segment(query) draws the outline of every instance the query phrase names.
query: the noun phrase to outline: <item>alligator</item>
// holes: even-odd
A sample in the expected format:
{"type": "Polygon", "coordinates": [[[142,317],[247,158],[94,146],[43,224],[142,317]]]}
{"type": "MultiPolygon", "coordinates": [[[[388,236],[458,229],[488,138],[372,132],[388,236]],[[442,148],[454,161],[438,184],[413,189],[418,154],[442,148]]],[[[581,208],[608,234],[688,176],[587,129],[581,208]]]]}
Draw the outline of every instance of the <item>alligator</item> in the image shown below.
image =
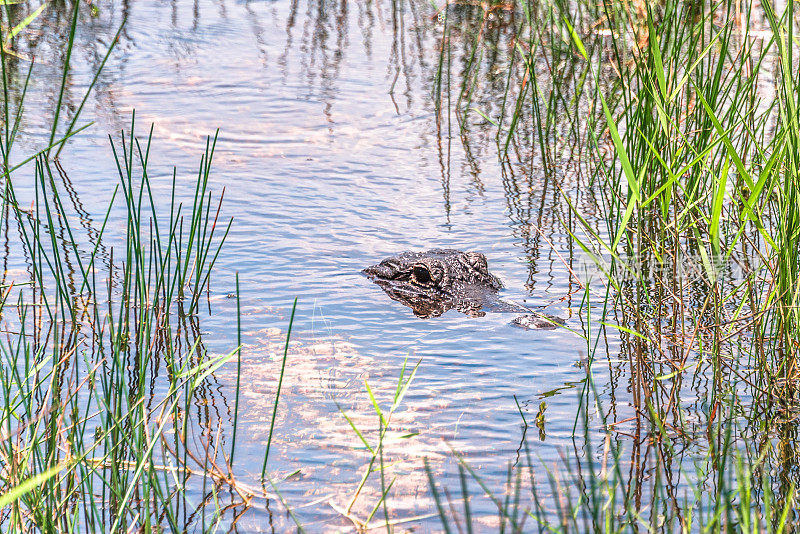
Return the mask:
{"type": "Polygon", "coordinates": [[[382,288],[390,298],[411,308],[416,316],[422,318],[437,317],[452,309],[472,317],[483,317],[487,312],[502,313],[524,313],[511,322],[516,326],[529,329],[554,328],[564,324],[564,320],[499,298],[498,293],[503,287],[501,280],[489,272],[486,257],[479,252],[464,252],[453,249],[433,249],[426,252],[404,252],[365,269],[361,272],[382,288]]]}

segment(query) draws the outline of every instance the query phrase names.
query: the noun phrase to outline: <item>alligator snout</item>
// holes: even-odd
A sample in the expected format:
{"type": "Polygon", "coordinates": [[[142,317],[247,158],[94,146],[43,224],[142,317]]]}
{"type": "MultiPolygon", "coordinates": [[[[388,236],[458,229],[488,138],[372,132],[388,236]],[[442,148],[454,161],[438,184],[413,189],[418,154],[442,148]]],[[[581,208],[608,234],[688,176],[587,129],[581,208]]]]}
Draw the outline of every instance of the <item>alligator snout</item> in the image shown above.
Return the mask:
{"type": "Polygon", "coordinates": [[[385,279],[390,279],[391,271],[390,269],[382,264],[378,264],[376,265],[370,266],[362,270],[361,273],[372,279],[380,278],[385,279]]]}

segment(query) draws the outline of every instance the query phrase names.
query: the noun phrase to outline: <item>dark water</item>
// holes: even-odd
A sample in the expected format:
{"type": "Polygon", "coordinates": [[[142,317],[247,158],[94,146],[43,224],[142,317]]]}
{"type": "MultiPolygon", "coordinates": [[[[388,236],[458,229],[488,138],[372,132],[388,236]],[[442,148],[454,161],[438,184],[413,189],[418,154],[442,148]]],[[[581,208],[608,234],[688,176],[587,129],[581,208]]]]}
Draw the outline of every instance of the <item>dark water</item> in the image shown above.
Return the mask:
{"type": "MultiPolygon", "coordinates": [[[[504,492],[508,465],[517,462],[523,431],[515,397],[531,423],[543,399],[547,403],[545,433],[527,429],[532,456],[544,466],[554,468],[563,450],[572,450],[578,398],[585,379],[586,341],[566,329],[527,331],[508,325],[514,315],[490,314],[476,319],[451,311],[437,319],[420,320],[360,274],[361,269],[399,251],[444,247],[484,252],[491,270],[505,282],[504,298],[547,308],[581,333],[585,325],[576,313],[582,296],[561,259],[574,256],[559,220],[568,214],[556,188],[579,185],[574,169],[559,166],[548,176],[536,155],[523,154],[518,162],[501,166],[492,126],[474,115],[462,133],[446,95],[441,115],[435,105],[442,33],[434,8],[426,2],[136,0],[117,4],[100,3],[98,17],[82,16],[68,101],[74,108],[124,15],[128,20],[119,43],[85,109],[83,118],[97,123],[76,137],[60,157],[77,197],[96,226],[117,183],[116,168],[106,135],[129,129],[133,109],[141,136],[154,124],[151,179],[157,191],[168,196],[173,166],[177,167],[180,195],[188,200],[206,137],[220,128],[211,187],[217,193],[225,189],[223,215],[235,219],[212,279],[211,316],[201,318],[206,344],[217,353],[229,352],[236,344],[236,301],[227,297],[240,274],[244,345],[238,467],[245,479],[260,472],[290,309],[295,296],[298,302],[270,462],[275,478],[300,470],[279,485],[283,496],[309,531],[348,531],[353,525],[330,505],[347,506],[370,458],[339,409],[373,440],[379,423],[364,386],[367,381],[386,410],[390,403],[403,362],[421,362],[413,384],[393,419],[385,451],[389,476],[398,478],[388,500],[394,520],[433,512],[422,458],[427,457],[438,480],[455,487],[457,476],[449,445],[462,452],[493,491],[504,492]]],[[[284,530],[291,524],[280,503],[254,505],[237,523],[239,531],[284,530]]],[[[475,107],[496,111],[504,89],[487,50],[475,96],[475,107]]],[[[58,68],[55,61],[38,65],[28,108],[52,109],[58,68]]],[[[462,16],[450,64],[453,87],[460,83],[475,27],[468,9],[462,16]]],[[[233,363],[216,373],[213,403],[227,422],[236,370],[233,363]]],[[[595,374],[605,395],[612,391],[624,368],[610,339],[611,363],[595,374]]],[[[381,489],[373,475],[352,511],[364,518],[376,503],[381,489]]],[[[490,500],[475,498],[473,512],[487,529],[497,524],[497,509],[490,500]]],[[[502,66],[512,25],[490,24],[498,50],[497,67],[502,66]]],[[[42,147],[45,135],[34,117],[25,126],[24,148],[42,147]]],[[[110,214],[109,239],[124,237],[122,206],[110,214]]],[[[421,531],[437,531],[439,518],[430,517],[405,524],[421,531]]],[[[36,44],[44,58],[60,35],[43,33],[36,44]]],[[[629,395],[622,386],[616,397],[623,414],[629,395]]],[[[60,28],[51,9],[51,28],[60,28]]]]}

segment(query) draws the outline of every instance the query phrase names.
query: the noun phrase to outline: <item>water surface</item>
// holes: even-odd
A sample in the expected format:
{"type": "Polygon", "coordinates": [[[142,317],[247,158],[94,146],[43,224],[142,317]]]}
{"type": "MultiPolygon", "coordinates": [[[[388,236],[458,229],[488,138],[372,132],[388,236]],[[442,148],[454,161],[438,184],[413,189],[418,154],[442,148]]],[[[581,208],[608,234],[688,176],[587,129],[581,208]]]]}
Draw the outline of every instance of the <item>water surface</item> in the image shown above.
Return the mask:
{"type": "MultiPolygon", "coordinates": [[[[397,252],[442,247],[483,252],[504,284],[503,298],[547,308],[580,332],[584,326],[576,311],[582,297],[563,260],[574,256],[561,224],[568,212],[555,187],[572,188],[580,182],[573,167],[546,170],[534,152],[521,155],[519,162],[501,165],[492,125],[473,115],[464,131],[452,111],[481,10],[462,6],[453,10],[456,44],[449,59],[450,76],[438,77],[443,27],[430,3],[416,2],[138,0],[120,3],[99,3],[98,17],[83,16],[68,98],[77,102],[124,15],[128,24],[83,113],[96,124],[73,139],[59,159],[90,224],[97,225],[117,183],[116,168],[106,135],[129,130],[134,109],[138,135],[145,136],[152,123],[151,180],[162,201],[168,198],[173,167],[177,168],[179,195],[191,199],[194,176],[207,139],[219,129],[211,187],[217,195],[224,189],[223,216],[235,219],[211,280],[210,315],[202,318],[203,340],[212,351],[224,353],[236,346],[235,274],[240,278],[243,342],[238,464],[244,478],[260,473],[291,304],[298,299],[270,464],[275,477],[295,473],[279,485],[283,496],[309,531],[350,530],[353,524],[328,503],[345,508],[355,491],[370,457],[341,412],[374,440],[379,422],[365,389],[367,381],[385,408],[390,404],[401,368],[420,362],[416,377],[394,418],[385,459],[397,481],[388,499],[394,520],[429,515],[433,510],[422,458],[428,458],[438,481],[455,487],[458,479],[450,446],[462,452],[489,486],[503,494],[509,465],[518,463],[523,432],[519,404],[530,424],[545,400],[546,429],[527,428],[532,457],[551,469],[560,461],[560,451],[572,448],[579,394],[585,379],[586,342],[566,329],[527,331],[509,325],[513,315],[493,313],[476,319],[451,311],[439,318],[420,320],[359,273],[361,269],[397,252]],[[437,86],[453,84],[438,113],[437,86]]],[[[487,53],[474,104],[486,112],[496,111],[504,90],[502,71],[514,25],[502,14],[488,24],[497,57],[487,53]]],[[[286,530],[290,522],[280,503],[254,505],[236,524],[238,531],[286,530]]],[[[211,402],[222,421],[229,425],[236,368],[233,362],[215,374],[211,402]]],[[[36,66],[31,106],[53,107],[53,95],[46,88],[60,74],[54,63],[36,66]]],[[[366,517],[381,492],[373,476],[352,509],[355,516],[366,517]]],[[[473,512],[487,528],[496,525],[497,508],[487,499],[475,499],[473,512]]],[[[615,391],[625,362],[614,360],[595,377],[610,377],[604,392],[615,391]]],[[[41,147],[46,134],[32,118],[22,142],[25,148],[41,147]]],[[[124,239],[123,209],[112,211],[107,239],[124,239]]],[[[405,524],[423,531],[438,530],[438,517],[426,517],[405,524]]],[[[58,35],[43,35],[38,50],[57,42],[58,35]]],[[[626,407],[628,394],[621,385],[617,401],[626,407]]],[[[59,28],[54,8],[47,23],[59,28]]]]}

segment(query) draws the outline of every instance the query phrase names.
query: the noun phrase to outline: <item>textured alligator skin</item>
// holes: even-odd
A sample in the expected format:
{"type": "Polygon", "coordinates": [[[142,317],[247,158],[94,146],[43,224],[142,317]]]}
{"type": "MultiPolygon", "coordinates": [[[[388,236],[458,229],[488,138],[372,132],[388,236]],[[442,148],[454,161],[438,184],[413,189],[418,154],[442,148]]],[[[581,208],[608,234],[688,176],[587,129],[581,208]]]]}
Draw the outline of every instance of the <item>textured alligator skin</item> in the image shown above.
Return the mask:
{"type": "Polygon", "coordinates": [[[453,249],[433,249],[426,252],[405,252],[362,270],[364,274],[383,289],[390,298],[410,307],[416,316],[422,318],[438,317],[451,308],[470,316],[477,317],[484,316],[488,312],[525,314],[511,323],[522,328],[552,328],[563,324],[564,320],[522,306],[501,300],[497,294],[503,286],[501,280],[489,272],[486,257],[479,252],[464,252],[453,249]]]}

